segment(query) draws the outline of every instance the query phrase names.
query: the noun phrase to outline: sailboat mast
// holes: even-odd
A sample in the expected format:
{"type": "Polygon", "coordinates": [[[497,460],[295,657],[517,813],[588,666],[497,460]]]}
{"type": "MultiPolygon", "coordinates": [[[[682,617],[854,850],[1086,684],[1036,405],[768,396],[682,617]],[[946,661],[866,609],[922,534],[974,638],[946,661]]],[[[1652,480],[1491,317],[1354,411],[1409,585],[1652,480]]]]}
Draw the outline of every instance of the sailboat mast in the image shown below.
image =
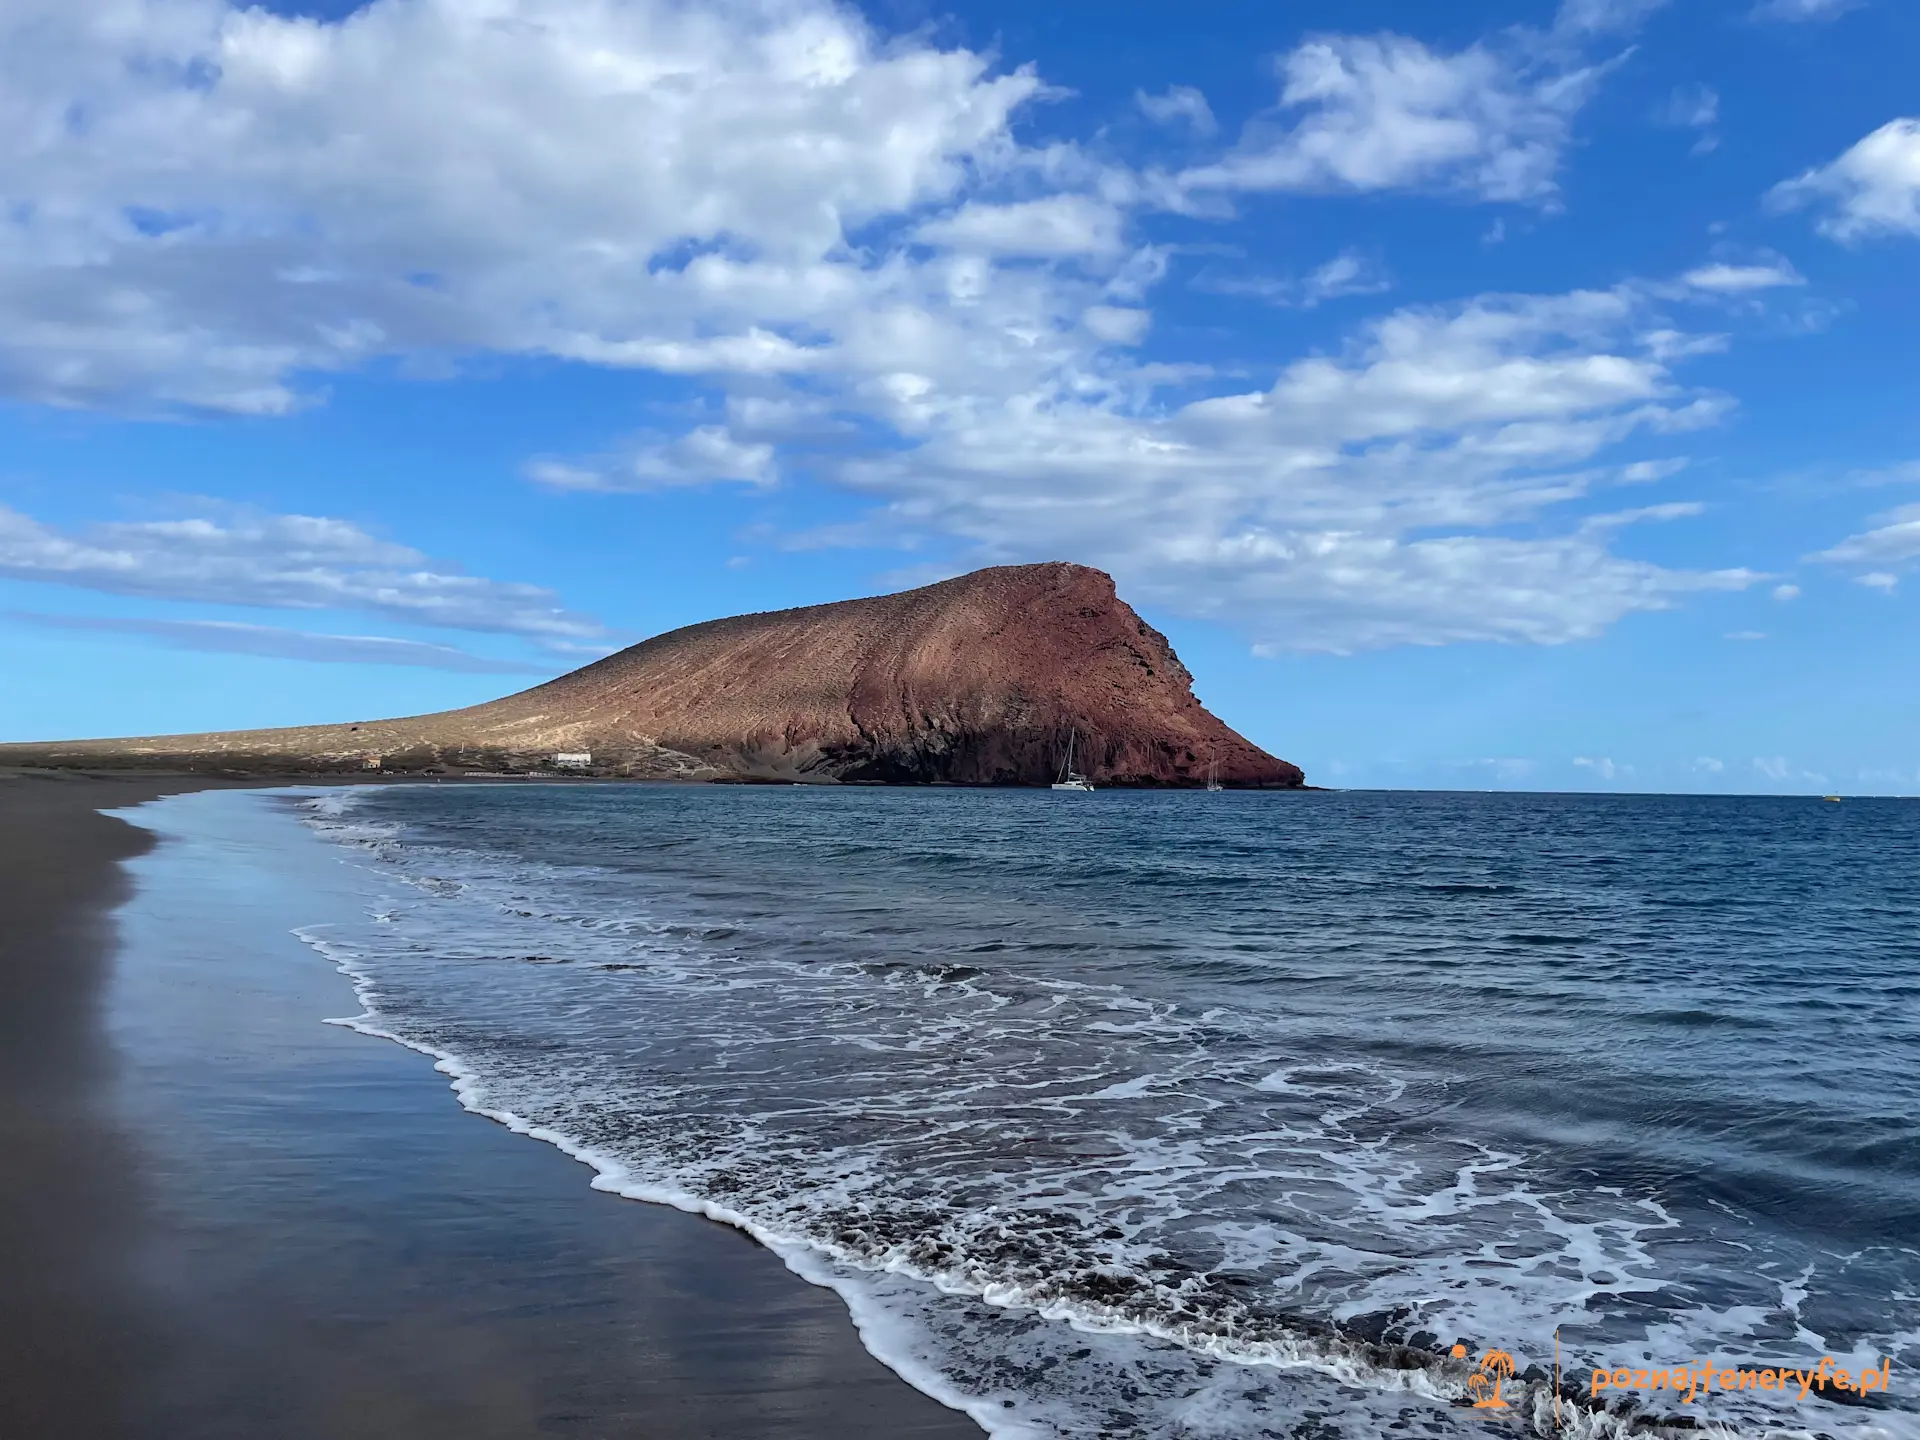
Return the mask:
{"type": "Polygon", "coordinates": [[[1074,769],[1075,752],[1077,741],[1077,726],[1070,728],[1069,742],[1065,761],[1053,789],[1065,791],[1090,791],[1094,788],[1084,776],[1074,769]]]}

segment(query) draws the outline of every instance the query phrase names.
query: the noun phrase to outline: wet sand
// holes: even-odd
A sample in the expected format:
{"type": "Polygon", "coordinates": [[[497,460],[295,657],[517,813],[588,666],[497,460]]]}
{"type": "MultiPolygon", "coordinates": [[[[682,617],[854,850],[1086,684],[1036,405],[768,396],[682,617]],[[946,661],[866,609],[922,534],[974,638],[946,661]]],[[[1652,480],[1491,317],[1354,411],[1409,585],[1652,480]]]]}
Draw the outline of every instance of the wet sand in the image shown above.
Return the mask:
{"type": "Polygon", "coordinates": [[[745,1236],[698,1218],[589,1190],[590,1171],[553,1150],[462,1112],[427,1058],[319,1021],[358,1010],[346,982],[290,937],[271,935],[242,887],[205,914],[154,916],[143,902],[120,919],[143,933],[137,954],[117,953],[113,909],[130,895],[122,862],[146,850],[148,833],[98,812],[200,785],[189,780],[0,776],[0,1197],[0,1435],[338,1440],[348,1437],[899,1437],[903,1440],[979,1440],[976,1425],[915,1391],[863,1351],[839,1298],[806,1284],[745,1236]]]}

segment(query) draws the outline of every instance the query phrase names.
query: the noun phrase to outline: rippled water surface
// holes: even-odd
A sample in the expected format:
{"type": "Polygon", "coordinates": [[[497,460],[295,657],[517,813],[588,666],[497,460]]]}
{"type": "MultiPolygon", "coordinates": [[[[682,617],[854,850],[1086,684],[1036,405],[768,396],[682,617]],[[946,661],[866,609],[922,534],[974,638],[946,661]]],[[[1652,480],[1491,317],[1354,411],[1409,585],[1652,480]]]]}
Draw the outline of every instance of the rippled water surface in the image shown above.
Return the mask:
{"type": "MultiPolygon", "coordinates": [[[[1647,1406],[1758,1432],[1920,1436],[1920,803],[1657,797],[423,786],[334,793],[305,800],[307,818],[369,871],[368,922],[308,934],[359,979],[369,1028],[443,1055],[468,1101],[593,1159],[608,1186],[742,1223],[849,1302],[871,1349],[1004,1436],[1203,1436],[1548,1433],[1556,1330],[1569,1397],[1597,1366],[1891,1362],[1891,1395],[1862,1404],[1750,1391],[1647,1406]],[[1467,1364],[1442,1358],[1455,1342],[1516,1356],[1508,1412],[1465,1409],[1467,1364]]],[[[1570,1433],[1619,1430],[1616,1396],[1559,1413],[1570,1433]]]]}

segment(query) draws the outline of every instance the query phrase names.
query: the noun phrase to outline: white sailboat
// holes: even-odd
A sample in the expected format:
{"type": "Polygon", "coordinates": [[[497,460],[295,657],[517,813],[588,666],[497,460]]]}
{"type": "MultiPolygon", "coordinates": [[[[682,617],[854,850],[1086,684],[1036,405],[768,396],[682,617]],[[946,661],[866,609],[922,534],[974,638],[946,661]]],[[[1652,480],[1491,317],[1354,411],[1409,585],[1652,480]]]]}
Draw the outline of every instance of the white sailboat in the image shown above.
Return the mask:
{"type": "Polygon", "coordinates": [[[1210,792],[1221,791],[1225,788],[1219,780],[1217,772],[1217,752],[1210,753],[1210,762],[1208,779],[1205,789],[1210,792]]]}
{"type": "Polygon", "coordinates": [[[1077,730],[1072,730],[1070,735],[1066,758],[1057,781],[1050,787],[1054,790],[1063,791],[1092,792],[1095,788],[1087,778],[1073,769],[1073,754],[1077,730]]]}

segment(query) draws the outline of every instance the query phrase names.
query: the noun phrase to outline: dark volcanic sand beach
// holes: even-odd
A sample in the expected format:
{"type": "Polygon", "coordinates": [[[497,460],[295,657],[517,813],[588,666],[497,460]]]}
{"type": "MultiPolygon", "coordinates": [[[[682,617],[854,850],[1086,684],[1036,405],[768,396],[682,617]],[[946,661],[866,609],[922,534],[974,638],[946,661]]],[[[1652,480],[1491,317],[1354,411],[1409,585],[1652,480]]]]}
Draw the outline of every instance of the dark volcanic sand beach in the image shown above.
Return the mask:
{"type": "Polygon", "coordinates": [[[973,1423],[914,1391],[862,1350],[840,1300],[803,1282],[743,1235],[695,1217],[590,1191],[588,1171],[557,1152],[463,1113],[424,1057],[319,1021],[357,1010],[346,982],[291,937],[274,938],[242,889],[213,915],[144,923],[158,940],[116,966],[113,910],[130,892],[119,862],[147,849],[147,833],[98,812],[203,784],[190,780],[0,776],[0,1145],[0,1435],[62,1437],[444,1437],[979,1436],[973,1423]],[[196,946],[199,925],[219,928],[220,947],[196,946]]]}

